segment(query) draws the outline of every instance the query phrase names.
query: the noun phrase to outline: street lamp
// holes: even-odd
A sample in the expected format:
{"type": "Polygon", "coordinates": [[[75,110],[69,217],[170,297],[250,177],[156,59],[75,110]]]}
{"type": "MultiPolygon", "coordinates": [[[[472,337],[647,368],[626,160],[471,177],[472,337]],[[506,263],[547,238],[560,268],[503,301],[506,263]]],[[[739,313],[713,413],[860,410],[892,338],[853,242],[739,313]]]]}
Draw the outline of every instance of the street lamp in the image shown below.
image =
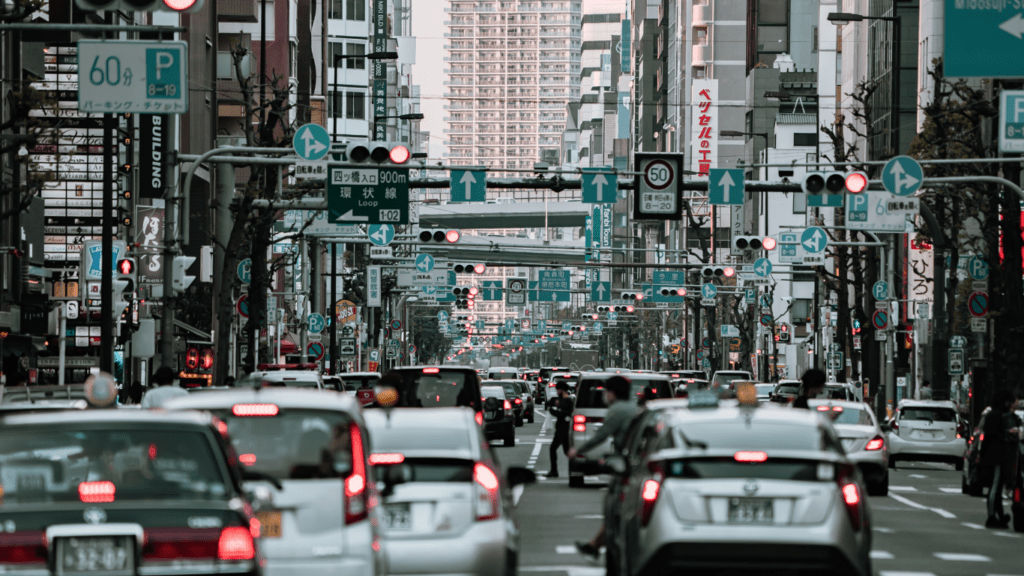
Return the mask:
{"type": "Polygon", "coordinates": [[[864,20],[879,20],[893,23],[892,73],[891,81],[892,86],[890,110],[890,130],[892,141],[893,154],[899,154],[899,116],[900,110],[899,91],[901,56],[900,46],[901,42],[901,18],[896,13],[896,6],[894,2],[893,9],[894,16],[889,17],[883,16],[864,16],[859,14],[840,12],[828,14],[827,19],[831,22],[838,24],[848,22],[858,22],[864,20]]]}
{"type": "Polygon", "coordinates": [[[361,58],[368,60],[395,60],[399,57],[397,51],[387,51],[383,52],[375,52],[367,54],[351,55],[335,54],[333,60],[334,75],[333,88],[332,108],[333,120],[333,128],[332,141],[338,136],[337,123],[339,115],[338,106],[339,101],[338,92],[338,64],[340,60],[361,58]]]}

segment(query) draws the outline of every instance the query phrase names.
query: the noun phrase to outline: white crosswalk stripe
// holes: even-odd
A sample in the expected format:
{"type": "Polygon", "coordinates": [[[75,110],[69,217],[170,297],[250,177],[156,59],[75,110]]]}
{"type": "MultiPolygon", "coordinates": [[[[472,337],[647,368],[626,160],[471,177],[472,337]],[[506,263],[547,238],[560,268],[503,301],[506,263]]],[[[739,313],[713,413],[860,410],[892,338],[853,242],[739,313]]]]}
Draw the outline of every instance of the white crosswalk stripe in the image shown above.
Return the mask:
{"type": "Polygon", "coordinates": [[[889,560],[894,559],[894,555],[890,552],[879,550],[872,550],[870,553],[870,558],[877,560],[889,560]]]}
{"type": "Polygon", "coordinates": [[[980,554],[960,553],[941,553],[934,553],[934,556],[940,559],[948,561],[975,562],[990,562],[991,558],[980,554]]]}

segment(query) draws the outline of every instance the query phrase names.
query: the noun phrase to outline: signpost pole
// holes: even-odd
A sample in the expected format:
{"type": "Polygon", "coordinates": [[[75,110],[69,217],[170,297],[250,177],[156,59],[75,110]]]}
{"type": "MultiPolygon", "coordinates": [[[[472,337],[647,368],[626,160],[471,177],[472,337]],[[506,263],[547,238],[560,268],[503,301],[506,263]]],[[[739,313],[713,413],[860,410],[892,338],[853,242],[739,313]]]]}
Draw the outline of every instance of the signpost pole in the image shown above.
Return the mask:
{"type": "Polygon", "coordinates": [[[65,383],[65,369],[66,347],[66,322],[67,316],[66,303],[58,303],[57,310],[59,318],[59,352],[58,375],[58,385],[63,386],[65,383]]]}
{"type": "Polygon", "coordinates": [[[327,308],[331,318],[330,327],[328,358],[328,374],[332,375],[336,373],[335,368],[339,358],[337,347],[336,348],[337,338],[338,316],[336,311],[337,299],[337,283],[336,279],[337,271],[337,242],[330,242],[331,272],[331,293],[330,306],[327,308]]]}
{"type": "MultiPolygon", "coordinates": [[[[894,412],[895,406],[895,373],[894,366],[895,330],[890,329],[884,344],[885,354],[885,374],[886,408],[891,407],[894,412]]],[[[893,240],[895,235],[889,235],[886,248],[882,254],[885,261],[885,278],[891,287],[895,279],[895,264],[894,260],[895,252],[893,240]]],[[[894,327],[896,323],[896,318],[890,318],[890,328],[894,327]]]]}
{"type": "MultiPolygon", "coordinates": [[[[215,336],[214,354],[227,356],[230,360],[226,363],[217,357],[215,364],[214,382],[224,382],[229,373],[234,373],[235,362],[230,361],[234,348],[230,345],[235,314],[230,314],[230,322],[220,312],[222,298],[231,298],[234,284],[230,275],[224,274],[225,247],[229,244],[230,233],[233,225],[230,205],[234,192],[235,180],[234,165],[226,163],[216,163],[216,201],[215,206],[216,240],[213,244],[213,288],[214,300],[212,317],[215,336]]],[[[170,266],[170,262],[165,261],[164,266],[170,266]]]]}
{"type": "MultiPolygon", "coordinates": [[[[112,217],[113,207],[113,179],[118,170],[112,170],[111,166],[116,162],[113,133],[116,127],[113,113],[103,113],[103,188],[101,229],[102,233],[101,280],[101,333],[99,369],[112,374],[113,356],[113,334],[112,325],[114,321],[112,317],[113,301],[113,222],[112,217]]],[[[104,11],[104,20],[106,24],[113,24],[113,11],[104,11]]]]}
{"type": "MultiPolygon", "coordinates": [[[[164,242],[162,267],[163,275],[163,314],[161,318],[161,366],[167,366],[176,371],[174,344],[174,316],[173,265],[175,250],[175,234],[179,196],[176,184],[172,184],[165,188],[165,211],[163,237],[164,242]]],[[[169,123],[167,127],[169,141],[175,142],[174,123],[169,123]]],[[[177,169],[175,164],[168,162],[165,166],[166,173],[171,174],[177,169]]]]}
{"type": "Polygon", "coordinates": [[[299,352],[304,364],[308,359],[308,345],[309,341],[308,336],[308,330],[309,326],[307,318],[309,313],[307,309],[309,289],[309,273],[308,262],[306,257],[308,244],[304,235],[299,238],[298,252],[296,264],[300,266],[302,289],[300,293],[296,294],[295,299],[296,322],[298,323],[298,330],[300,335],[299,352]]]}

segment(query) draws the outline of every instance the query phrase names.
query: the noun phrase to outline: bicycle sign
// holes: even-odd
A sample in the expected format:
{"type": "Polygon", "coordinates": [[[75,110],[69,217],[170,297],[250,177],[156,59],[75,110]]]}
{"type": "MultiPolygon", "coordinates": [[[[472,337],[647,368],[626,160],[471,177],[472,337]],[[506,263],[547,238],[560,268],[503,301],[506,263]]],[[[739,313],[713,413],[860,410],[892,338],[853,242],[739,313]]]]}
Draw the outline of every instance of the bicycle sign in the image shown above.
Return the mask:
{"type": "Polygon", "coordinates": [[[110,41],[82,40],[78,42],[79,79],[78,111],[90,113],[116,113],[181,114],[188,111],[188,86],[187,43],[183,41],[154,42],[129,40],[110,41]]]}

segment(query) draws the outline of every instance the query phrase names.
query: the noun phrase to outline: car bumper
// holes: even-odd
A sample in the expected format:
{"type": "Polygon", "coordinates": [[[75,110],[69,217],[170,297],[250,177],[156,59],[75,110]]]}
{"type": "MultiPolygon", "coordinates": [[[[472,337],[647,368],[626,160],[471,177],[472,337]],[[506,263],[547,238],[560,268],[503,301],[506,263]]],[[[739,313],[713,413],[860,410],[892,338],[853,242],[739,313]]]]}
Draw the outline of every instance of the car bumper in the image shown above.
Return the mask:
{"type": "Polygon", "coordinates": [[[647,576],[674,575],[685,569],[687,576],[739,572],[750,572],[759,573],[780,571],[788,576],[829,574],[833,575],[870,576],[870,561],[855,562],[837,546],[825,544],[801,544],[746,542],[734,540],[728,543],[692,542],[666,544],[658,550],[641,573],[647,576]]]}
{"type": "Polygon", "coordinates": [[[861,451],[852,453],[847,455],[850,460],[858,466],[866,479],[873,482],[882,480],[887,472],[889,456],[888,450],[883,449],[874,451],[861,451]]]}
{"type": "Polygon", "coordinates": [[[502,420],[504,421],[492,422],[485,422],[484,427],[484,433],[487,440],[504,438],[508,434],[510,430],[514,430],[514,424],[512,420],[502,420]]]}
{"type": "Polygon", "coordinates": [[[385,536],[383,541],[388,560],[388,574],[446,576],[490,576],[504,573],[508,549],[513,549],[506,528],[506,522],[504,518],[482,522],[475,522],[466,532],[448,537],[400,538],[385,536]]]}
{"type": "Polygon", "coordinates": [[[312,574],[320,576],[375,576],[374,564],[371,558],[349,557],[339,557],[335,558],[313,559],[267,559],[264,566],[263,576],[306,576],[312,574]]]}
{"type": "Polygon", "coordinates": [[[962,438],[945,441],[917,441],[900,438],[897,434],[889,434],[888,442],[890,454],[890,458],[895,457],[899,459],[936,460],[947,461],[962,460],[966,447],[966,440],[962,438]]]}

